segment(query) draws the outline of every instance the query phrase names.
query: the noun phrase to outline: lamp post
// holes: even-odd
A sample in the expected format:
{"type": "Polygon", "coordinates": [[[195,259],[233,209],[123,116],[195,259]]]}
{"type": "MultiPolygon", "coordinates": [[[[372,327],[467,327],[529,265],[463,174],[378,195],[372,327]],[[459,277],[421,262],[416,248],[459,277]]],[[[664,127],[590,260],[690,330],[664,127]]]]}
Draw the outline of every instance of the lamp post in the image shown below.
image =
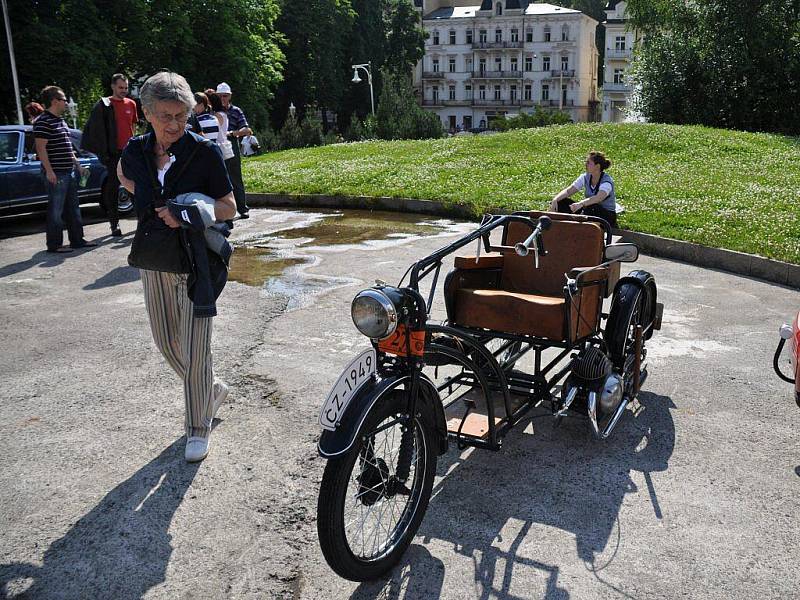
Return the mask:
{"type": "Polygon", "coordinates": [[[8,9],[6,0],[2,0],[2,6],[6,35],[8,43],[9,56],[12,74],[18,119],[20,125],[24,125],[20,96],[19,85],[15,61],[8,9]]]}
{"type": "Polygon", "coordinates": [[[68,101],[66,105],[71,118],[72,117],[73,129],[77,129],[76,121],[78,104],[73,100],[71,96],[70,96],[68,101]]]}
{"type": "Polygon", "coordinates": [[[371,70],[371,60],[367,63],[351,65],[353,69],[353,78],[351,81],[356,84],[362,81],[358,73],[358,69],[363,69],[366,74],[370,90],[371,110],[373,117],[375,114],[373,88],[371,70]]]}

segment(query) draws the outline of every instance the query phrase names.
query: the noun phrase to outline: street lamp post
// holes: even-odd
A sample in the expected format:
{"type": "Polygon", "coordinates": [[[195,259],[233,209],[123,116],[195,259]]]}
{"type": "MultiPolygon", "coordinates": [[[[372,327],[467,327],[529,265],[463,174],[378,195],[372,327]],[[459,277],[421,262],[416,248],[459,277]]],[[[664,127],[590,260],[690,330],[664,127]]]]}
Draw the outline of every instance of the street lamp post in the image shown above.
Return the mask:
{"type": "Polygon", "coordinates": [[[370,90],[371,110],[373,117],[375,114],[373,88],[371,70],[371,61],[366,63],[351,65],[353,69],[353,78],[351,81],[356,84],[362,81],[358,74],[358,70],[361,69],[367,74],[367,79],[370,90]]]}
{"type": "Polygon", "coordinates": [[[288,110],[292,119],[294,119],[295,118],[296,108],[292,101],[290,104],[288,108],[288,110]]]}
{"type": "Polygon", "coordinates": [[[20,93],[13,46],[8,9],[6,0],[2,0],[2,5],[5,28],[8,44],[9,56],[12,74],[18,119],[20,126],[24,124],[20,97],[20,93]]]}

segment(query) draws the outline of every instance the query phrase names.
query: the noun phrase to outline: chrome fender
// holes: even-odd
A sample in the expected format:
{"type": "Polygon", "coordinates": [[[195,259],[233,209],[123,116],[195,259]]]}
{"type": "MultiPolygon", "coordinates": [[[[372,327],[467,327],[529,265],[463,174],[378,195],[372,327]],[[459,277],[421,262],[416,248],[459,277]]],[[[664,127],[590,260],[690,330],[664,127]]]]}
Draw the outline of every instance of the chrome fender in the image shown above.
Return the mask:
{"type": "MultiPolygon", "coordinates": [[[[369,413],[380,400],[410,380],[410,374],[396,374],[378,379],[374,379],[362,386],[351,400],[334,431],[324,430],[318,442],[318,453],[325,459],[337,458],[350,450],[358,436],[369,413]]],[[[420,373],[418,405],[418,409],[430,410],[435,419],[435,427],[439,441],[438,454],[443,454],[447,449],[447,429],[443,407],[436,388],[429,378],[420,373]],[[429,405],[429,409],[422,408],[429,405]]]]}

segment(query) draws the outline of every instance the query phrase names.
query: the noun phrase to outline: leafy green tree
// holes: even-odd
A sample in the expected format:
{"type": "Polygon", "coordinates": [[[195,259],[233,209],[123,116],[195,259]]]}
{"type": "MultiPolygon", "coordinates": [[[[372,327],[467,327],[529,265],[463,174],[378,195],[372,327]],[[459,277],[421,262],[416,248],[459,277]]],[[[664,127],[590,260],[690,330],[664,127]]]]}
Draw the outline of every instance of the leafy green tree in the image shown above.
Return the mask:
{"type": "Polygon", "coordinates": [[[436,114],[423,110],[418,104],[413,94],[410,77],[404,74],[393,73],[386,68],[383,73],[384,84],[377,113],[377,122],[376,135],[382,139],[414,139],[437,138],[442,136],[443,130],[441,121],[436,114]]]}
{"type": "Polygon", "coordinates": [[[279,147],[281,150],[294,148],[298,148],[302,146],[302,133],[295,115],[290,113],[285,120],[283,125],[278,134],[279,143],[279,147]]]}
{"type": "Polygon", "coordinates": [[[418,14],[414,8],[411,0],[393,0],[390,9],[390,19],[387,37],[387,47],[385,67],[391,72],[405,75],[410,74],[417,63],[424,55],[424,43],[428,34],[422,29],[418,14]]]}
{"type": "Polygon", "coordinates": [[[515,129],[539,127],[557,124],[566,124],[572,122],[569,114],[562,111],[550,111],[544,110],[537,106],[532,114],[522,113],[516,116],[509,118],[498,118],[492,122],[492,127],[500,131],[506,131],[515,129]]]}
{"type": "MultiPolygon", "coordinates": [[[[372,68],[374,98],[379,99],[382,83],[380,69],[385,61],[387,28],[388,22],[386,18],[390,0],[351,0],[356,15],[350,38],[347,45],[350,51],[348,65],[371,62],[372,68]]],[[[354,112],[363,117],[371,111],[370,91],[366,81],[360,84],[350,84],[344,96],[339,112],[341,122],[346,123],[350,121],[350,115],[354,112]]],[[[347,79],[352,79],[352,73],[347,79]]]]}
{"type": "Polygon", "coordinates": [[[796,108],[800,103],[800,3],[796,0],[700,0],[684,3],[667,0],[629,0],[628,9],[633,25],[645,35],[637,54],[631,74],[637,89],[635,105],[650,120],[674,123],[696,123],[719,127],[800,134],[800,119],[796,108]]]}
{"type": "Polygon", "coordinates": [[[315,105],[322,109],[338,109],[351,78],[348,60],[350,56],[346,45],[355,17],[350,0],[283,0],[283,10],[278,22],[278,29],[286,38],[286,65],[283,82],[278,91],[276,109],[273,113],[273,120],[280,124],[286,116],[290,104],[300,107],[315,105]]]}

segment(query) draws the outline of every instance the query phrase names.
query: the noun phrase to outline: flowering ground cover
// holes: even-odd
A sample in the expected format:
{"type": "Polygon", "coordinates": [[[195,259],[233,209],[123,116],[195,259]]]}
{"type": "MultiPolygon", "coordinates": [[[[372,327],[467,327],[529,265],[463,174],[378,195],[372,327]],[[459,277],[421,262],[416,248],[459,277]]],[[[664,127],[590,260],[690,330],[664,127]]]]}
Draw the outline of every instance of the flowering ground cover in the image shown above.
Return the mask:
{"type": "Polygon", "coordinates": [[[490,135],[459,136],[439,140],[350,143],[272,153],[245,161],[245,183],[249,192],[403,197],[466,204],[476,216],[498,207],[510,210],[545,209],[553,195],[571,183],[582,170],[586,153],[593,148],[604,152],[613,163],[608,172],[615,179],[618,200],[626,208],[619,225],[632,230],[749,253],[800,264],[800,138],[699,127],[650,124],[605,124],[591,123],[548,127],[490,135]]]}

